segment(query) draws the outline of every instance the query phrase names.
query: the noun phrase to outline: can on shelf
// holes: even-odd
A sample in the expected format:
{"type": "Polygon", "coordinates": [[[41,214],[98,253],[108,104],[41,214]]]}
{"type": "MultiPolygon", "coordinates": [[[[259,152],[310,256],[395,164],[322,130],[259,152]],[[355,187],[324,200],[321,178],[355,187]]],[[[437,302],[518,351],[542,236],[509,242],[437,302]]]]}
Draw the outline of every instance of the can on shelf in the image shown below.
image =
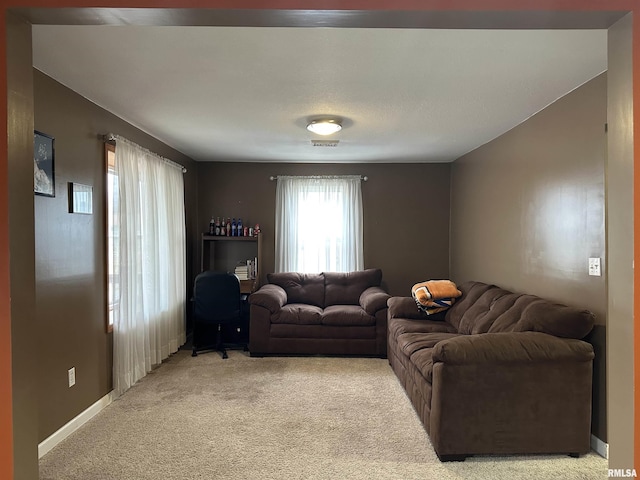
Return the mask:
{"type": "Polygon", "coordinates": [[[250,236],[250,237],[254,235],[254,231],[253,227],[248,227],[248,236],[250,236]]]}
{"type": "Polygon", "coordinates": [[[246,236],[244,237],[250,236],[249,233],[249,227],[247,227],[245,226],[243,230],[243,236],[246,236]]]}

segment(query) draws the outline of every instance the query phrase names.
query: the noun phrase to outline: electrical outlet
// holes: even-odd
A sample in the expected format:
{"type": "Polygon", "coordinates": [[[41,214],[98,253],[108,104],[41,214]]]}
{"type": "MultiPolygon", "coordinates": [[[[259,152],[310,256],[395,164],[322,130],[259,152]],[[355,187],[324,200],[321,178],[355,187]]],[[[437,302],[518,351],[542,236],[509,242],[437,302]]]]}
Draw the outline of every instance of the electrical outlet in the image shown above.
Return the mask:
{"type": "Polygon", "coordinates": [[[601,258],[589,258],[589,275],[592,276],[601,276],[600,259],[601,258]]]}
{"type": "Polygon", "coordinates": [[[68,381],[69,387],[71,387],[75,385],[76,381],[75,367],[72,367],[72,368],[68,370],[68,381]]]}

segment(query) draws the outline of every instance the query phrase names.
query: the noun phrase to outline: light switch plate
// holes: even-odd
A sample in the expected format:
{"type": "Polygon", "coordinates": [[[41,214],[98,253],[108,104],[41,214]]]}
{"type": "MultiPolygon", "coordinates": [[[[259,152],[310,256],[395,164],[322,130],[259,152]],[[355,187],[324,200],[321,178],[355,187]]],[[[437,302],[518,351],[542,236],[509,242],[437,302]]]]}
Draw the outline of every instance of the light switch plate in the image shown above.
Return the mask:
{"type": "Polygon", "coordinates": [[[589,258],[589,275],[592,276],[601,276],[601,273],[600,258],[589,258]]]}

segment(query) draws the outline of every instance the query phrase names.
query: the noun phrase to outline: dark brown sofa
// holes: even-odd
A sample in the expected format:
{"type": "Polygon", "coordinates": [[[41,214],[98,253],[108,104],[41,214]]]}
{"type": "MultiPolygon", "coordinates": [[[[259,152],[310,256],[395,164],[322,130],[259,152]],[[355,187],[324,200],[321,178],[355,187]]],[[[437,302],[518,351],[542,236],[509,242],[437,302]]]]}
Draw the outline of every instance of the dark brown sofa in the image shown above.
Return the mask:
{"type": "Polygon", "coordinates": [[[442,461],[459,460],[473,454],[522,454],[559,453],[577,456],[590,451],[590,438],[593,350],[590,344],[580,340],[590,332],[594,321],[593,313],[546,301],[536,296],[513,293],[493,285],[469,281],[457,287],[463,294],[449,310],[433,318],[420,313],[412,297],[391,297],[388,302],[388,355],[389,361],[425,427],[436,453],[442,461]]]}
{"type": "Polygon", "coordinates": [[[250,296],[250,338],[249,349],[252,356],[272,354],[299,354],[352,355],[386,357],[387,319],[387,302],[389,295],[381,288],[382,273],[379,268],[346,273],[328,272],[317,274],[285,273],[267,274],[268,283],[250,296]]]}

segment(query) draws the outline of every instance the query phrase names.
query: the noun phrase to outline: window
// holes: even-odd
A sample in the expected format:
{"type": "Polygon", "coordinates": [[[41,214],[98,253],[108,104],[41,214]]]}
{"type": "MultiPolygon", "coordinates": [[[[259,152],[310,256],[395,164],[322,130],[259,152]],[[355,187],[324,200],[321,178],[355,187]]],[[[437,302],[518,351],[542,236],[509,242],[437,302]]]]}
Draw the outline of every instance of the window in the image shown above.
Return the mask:
{"type": "Polygon", "coordinates": [[[363,269],[361,180],[359,176],[321,177],[293,177],[279,176],[278,180],[276,200],[276,272],[292,271],[304,273],[317,273],[325,271],[351,271],[363,269]]]}
{"type": "Polygon", "coordinates": [[[113,327],[113,362],[114,394],[120,395],[185,342],[186,278],[186,250],[183,167],[148,150],[122,137],[116,136],[115,158],[107,173],[110,212],[108,216],[109,286],[109,319],[113,327]]]}

